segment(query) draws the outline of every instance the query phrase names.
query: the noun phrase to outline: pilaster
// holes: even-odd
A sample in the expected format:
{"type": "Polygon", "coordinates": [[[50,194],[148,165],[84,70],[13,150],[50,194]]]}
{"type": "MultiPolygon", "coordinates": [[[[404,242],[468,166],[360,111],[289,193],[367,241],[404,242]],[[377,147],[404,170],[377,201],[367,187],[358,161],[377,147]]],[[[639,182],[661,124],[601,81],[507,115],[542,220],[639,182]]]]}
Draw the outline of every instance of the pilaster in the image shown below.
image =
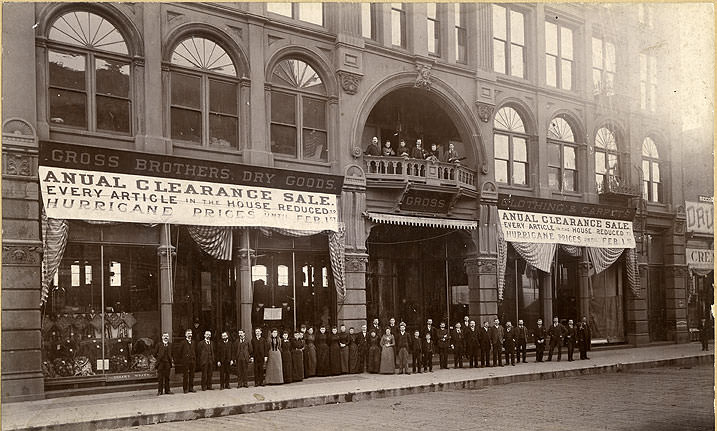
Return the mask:
{"type": "Polygon", "coordinates": [[[171,340],[173,336],[172,331],[172,320],[173,300],[174,296],[173,291],[173,270],[172,268],[176,254],[175,247],[171,245],[171,239],[169,225],[164,225],[160,231],[160,244],[157,251],[159,257],[160,281],[160,308],[161,332],[168,332],[171,340]]]}

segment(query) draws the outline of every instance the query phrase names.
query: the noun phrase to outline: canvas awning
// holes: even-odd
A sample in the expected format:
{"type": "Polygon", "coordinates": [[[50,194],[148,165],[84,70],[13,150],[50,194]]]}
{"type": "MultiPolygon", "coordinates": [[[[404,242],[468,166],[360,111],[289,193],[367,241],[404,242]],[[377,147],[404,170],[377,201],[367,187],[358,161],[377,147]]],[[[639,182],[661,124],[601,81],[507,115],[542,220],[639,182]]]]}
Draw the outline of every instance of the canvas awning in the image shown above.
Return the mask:
{"type": "Polygon", "coordinates": [[[477,229],[478,225],[477,221],[441,218],[413,216],[368,212],[364,214],[372,221],[376,223],[381,223],[397,225],[412,226],[459,229],[477,229]]]}

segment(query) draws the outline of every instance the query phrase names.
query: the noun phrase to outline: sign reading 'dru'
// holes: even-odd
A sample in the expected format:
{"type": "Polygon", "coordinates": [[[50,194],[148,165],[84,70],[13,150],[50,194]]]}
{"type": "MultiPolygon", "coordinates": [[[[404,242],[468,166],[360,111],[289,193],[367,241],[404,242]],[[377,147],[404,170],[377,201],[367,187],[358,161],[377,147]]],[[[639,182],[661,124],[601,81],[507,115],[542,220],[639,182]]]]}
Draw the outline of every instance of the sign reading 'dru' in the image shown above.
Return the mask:
{"type": "MultiPolygon", "coordinates": [[[[498,204],[499,221],[505,240],[511,242],[546,243],[555,243],[579,246],[603,248],[635,248],[635,240],[630,219],[625,220],[630,214],[630,208],[615,208],[604,206],[530,198],[515,197],[500,194],[498,204]]],[[[634,208],[631,212],[634,217],[634,208]]]]}
{"type": "Polygon", "coordinates": [[[206,161],[53,143],[41,143],[39,175],[44,207],[49,218],[132,222],[227,226],[260,226],[307,230],[337,230],[338,225],[336,201],[342,186],[342,177],[206,161]]]}

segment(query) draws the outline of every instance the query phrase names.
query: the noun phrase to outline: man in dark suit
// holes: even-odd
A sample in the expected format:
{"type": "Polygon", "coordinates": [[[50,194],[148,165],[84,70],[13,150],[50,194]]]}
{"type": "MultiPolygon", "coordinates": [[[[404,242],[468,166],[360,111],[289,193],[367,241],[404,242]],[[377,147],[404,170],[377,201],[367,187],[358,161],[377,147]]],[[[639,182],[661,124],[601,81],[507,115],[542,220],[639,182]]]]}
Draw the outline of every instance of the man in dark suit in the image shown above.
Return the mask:
{"type": "Polygon", "coordinates": [[[505,352],[505,360],[507,366],[510,362],[510,365],[515,366],[515,355],[516,333],[515,329],[512,326],[512,324],[509,320],[506,324],[504,334],[503,345],[505,352]]]}
{"type": "Polygon", "coordinates": [[[181,343],[179,354],[181,363],[183,367],[183,393],[194,392],[193,386],[196,363],[196,343],[192,340],[193,334],[192,328],[185,331],[185,339],[181,343]]]}
{"type": "Polygon", "coordinates": [[[591,347],[591,331],[590,327],[588,323],[587,317],[583,316],[581,322],[583,332],[584,346],[584,352],[581,351],[581,359],[589,359],[587,356],[587,351],[590,351],[591,347]]]}
{"type": "Polygon", "coordinates": [[[504,330],[500,323],[499,319],[495,317],[494,321],[494,325],[489,328],[489,337],[493,354],[492,357],[493,363],[493,367],[499,366],[503,366],[501,357],[504,335],[504,330]]]}
{"type": "MultiPolygon", "coordinates": [[[[399,330],[399,328],[396,324],[395,318],[391,317],[389,320],[389,323],[387,327],[391,331],[391,335],[393,335],[395,339],[398,334],[399,330]]],[[[385,330],[384,328],[384,332],[385,334],[385,330]]],[[[397,354],[397,350],[395,353],[397,354]]]]}
{"type": "Polygon", "coordinates": [[[465,336],[460,323],[456,323],[453,332],[451,336],[451,345],[453,350],[454,356],[454,368],[462,368],[463,362],[463,356],[465,352],[465,336]]]}
{"type": "Polygon", "coordinates": [[[437,339],[437,328],[433,326],[433,320],[431,319],[427,319],[426,325],[421,333],[421,337],[425,340],[425,336],[427,332],[431,334],[431,340],[435,343],[437,339]]]}
{"type": "Polygon", "coordinates": [[[229,339],[228,332],[222,332],[222,341],[219,342],[216,351],[216,356],[217,366],[220,372],[220,390],[229,388],[230,374],[230,367],[234,365],[233,354],[233,346],[229,339]]]}
{"type": "Polygon", "coordinates": [[[440,327],[437,332],[437,336],[436,345],[439,355],[439,361],[441,369],[446,369],[448,368],[447,364],[448,350],[450,346],[450,334],[444,322],[440,322],[440,327]]]}
{"type": "Polygon", "coordinates": [[[262,331],[258,327],[255,331],[255,337],[251,339],[250,348],[250,352],[253,358],[254,364],[254,376],[255,386],[264,386],[264,368],[268,355],[268,343],[266,339],[262,338],[262,331]]]}
{"type": "Polygon", "coordinates": [[[466,353],[469,359],[469,367],[479,367],[479,359],[481,347],[480,345],[479,334],[480,329],[476,327],[475,321],[470,321],[469,328],[466,332],[465,339],[466,343],[466,353]]]}
{"type": "Polygon", "coordinates": [[[479,331],[479,340],[481,347],[481,367],[490,366],[491,340],[490,341],[489,331],[490,327],[488,321],[483,321],[483,327],[479,331]]]}
{"type": "Polygon", "coordinates": [[[412,148],[410,155],[411,158],[420,159],[422,160],[425,159],[427,153],[426,151],[422,146],[422,140],[417,138],[415,148],[412,148]]]}
{"type": "Polygon", "coordinates": [[[211,331],[204,331],[204,340],[198,343],[197,354],[199,364],[201,371],[201,385],[203,391],[212,389],[212,380],[214,360],[214,347],[210,339],[211,337],[211,331]]]}
{"type": "Polygon", "coordinates": [[[251,344],[246,338],[243,330],[238,330],[238,338],[235,343],[233,350],[233,360],[237,367],[238,383],[237,388],[248,387],[247,377],[248,379],[248,366],[250,359],[251,344]]]}
{"type": "Polygon", "coordinates": [[[406,331],[406,326],[404,322],[400,322],[400,328],[395,338],[398,362],[399,374],[411,374],[408,368],[408,354],[410,347],[410,341],[409,335],[406,331]]]}
{"type": "Polygon", "coordinates": [[[576,337],[576,329],[573,320],[569,318],[568,325],[565,329],[564,336],[566,346],[567,344],[568,357],[568,361],[573,361],[573,356],[576,337]]]}
{"type": "Polygon", "coordinates": [[[526,364],[526,351],[528,336],[527,330],[522,319],[518,319],[518,325],[515,329],[516,349],[516,362],[520,363],[522,358],[522,362],[526,364]]]}
{"type": "Polygon", "coordinates": [[[368,363],[368,338],[367,327],[365,324],[361,326],[361,331],[355,337],[355,342],[357,346],[358,356],[358,372],[361,373],[365,372],[366,366],[368,363]]]}
{"type": "Polygon", "coordinates": [[[158,387],[158,391],[157,396],[162,395],[164,389],[164,394],[171,394],[169,383],[169,376],[173,361],[171,344],[169,342],[169,334],[165,332],[162,335],[162,342],[158,344],[155,354],[157,361],[158,387]]]}
{"type": "Polygon", "coordinates": [[[543,362],[543,358],[545,346],[546,332],[542,319],[537,319],[537,327],[533,334],[536,347],[536,362],[543,362]]]}
{"type": "Polygon", "coordinates": [[[564,332],[564,328],[559,322],[558,317],[554,317],[553,321],[553,325],[548,329],[548,334],[550,338],[549,343],[549,350],[548,361],[552,361],[553,351],[557,346],[557,361],[561,361],[561,354],[564,332]]]}

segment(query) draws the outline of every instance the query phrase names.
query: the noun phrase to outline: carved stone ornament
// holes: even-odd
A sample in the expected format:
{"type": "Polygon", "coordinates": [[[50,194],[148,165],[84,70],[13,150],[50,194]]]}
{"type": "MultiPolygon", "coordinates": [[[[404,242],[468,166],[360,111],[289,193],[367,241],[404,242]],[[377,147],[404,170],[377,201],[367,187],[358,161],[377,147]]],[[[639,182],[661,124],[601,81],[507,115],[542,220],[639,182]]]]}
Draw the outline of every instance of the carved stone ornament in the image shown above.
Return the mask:
{"type": "Polygon", "coordinates": [[[345,271],[348,272],[358,273],[366,271],[366,265],[368,261],[368,256],[351,256],[347,254],[345,261],[345,271]]]}
{"type": "Polygon", "coordinates": [[[362,77],[361,75],[356,74],[344,71],[338,71],[337,74],[342,88],[347,94],[352,95],[357,94],[358,90],[362,77]]]}
{"type": "Polygon", "coordinates": [[[417,72],[418,72],[414,87],[418,88],[422,88],[426,90],[431,90],[431,74],[432,66],[428,64],[417,64],[416,67],[417,72]]]}
{"type": "Polygon", "coordinates": [[[491,260],[487,260],[480,259],[478,262],[478,274],[496,274],[497,270],[496,262],[492,258],[491,260]]]}
{"type": "Polygon", "coordinates": [[[4,174],[22,176],[32,176],[33,156],[25,154],[10,153],[6,152],[2,155],[5,157],[5,169],[4,174]]]}
{"type": "Polygon", "coordinates": [[[41,262],[42,247],[22,245],[4,245],[2,248],[2,259],[4,265],[35,265],[41,262]]]}
{"type": "Polygon", "coordinates": [[[489,104],[481,102],[477,102],[478,115],[481,121],[485,123],[489,122],[493,115],[494,105],[489,104]]]}
{"type": "Polygon", "coordinates": [[[356,146],[353,146],[351,152],[352,157],[357,158],[361,157],[363,153],[363,151],[360,147],[356,146]]]}

